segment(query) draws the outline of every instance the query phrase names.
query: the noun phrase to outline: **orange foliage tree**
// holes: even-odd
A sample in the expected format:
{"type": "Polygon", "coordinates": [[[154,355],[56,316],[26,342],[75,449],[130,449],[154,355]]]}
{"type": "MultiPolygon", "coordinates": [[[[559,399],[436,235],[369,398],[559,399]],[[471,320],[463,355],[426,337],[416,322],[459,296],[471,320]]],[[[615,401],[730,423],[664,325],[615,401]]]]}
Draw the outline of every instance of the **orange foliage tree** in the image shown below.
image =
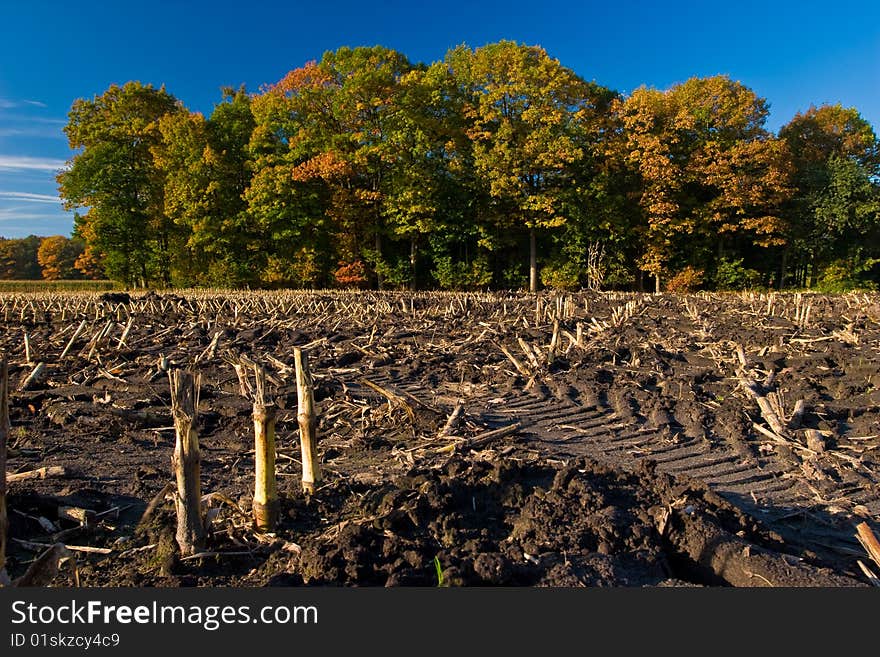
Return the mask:
{"type": "Polygon", "coordinates": [[[37,252],[37,258],[41,268],[43,279],[48,280],[73,279],[82,277],[82,272],[76,268],[76,263],[83,253],[85,248],[84,244],[81,240],[69,238],[59,235],[44,238],[41,242],[37,252]]]}

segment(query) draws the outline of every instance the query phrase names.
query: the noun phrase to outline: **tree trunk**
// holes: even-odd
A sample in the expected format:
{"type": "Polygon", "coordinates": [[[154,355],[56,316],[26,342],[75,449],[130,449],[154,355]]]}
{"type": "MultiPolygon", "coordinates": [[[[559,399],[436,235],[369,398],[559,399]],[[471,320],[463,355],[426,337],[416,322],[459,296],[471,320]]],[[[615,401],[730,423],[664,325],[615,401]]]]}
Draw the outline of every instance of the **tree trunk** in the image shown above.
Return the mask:
{"type": "Polygon", "coordinates": [[[165,289],[171,287],[171,279],[169,241],[167,234],[163,232],[159,236],[158,240],[160,255],[159,262],[160,278],[165,289]]]}
{"type": "Polygon", "coordinates": [[[378,231],[375,236],[375,247],[377,262],[376,277],[377,275],[377,286],[380,291],[384,289],[384,281],[378,265],[381,260],[382,254],[382,239],[381,235],[378,231]]]}
{"type": "Polygon", "coordinates": [[[414,292],[417,288],[416,279],[416,271],[417,249],[415,237],[411,237],[410,248],[410,257],[411,279],[410,287],[414,292]]]}
{"type": "Polygon", "coordinates": [[[537,258],[536,253],[536,235],[534,227],[529,232],[529,289],[530,293],[536,293],[538,285],[537,258]]]}
{"type": "Polygon", "coordinates": [[[661,292],[661,278],[659,273],[658,273],[656,274],[655,275],[655,293],[658,294],[661,292]]]}
{"type": "Polygon", "coordinates": [[[782,253],[780,265],[778,287],[780,291],[784,289],[787,272],[787,263],[789,250],[789,246],[787,244],[782,253]]]}

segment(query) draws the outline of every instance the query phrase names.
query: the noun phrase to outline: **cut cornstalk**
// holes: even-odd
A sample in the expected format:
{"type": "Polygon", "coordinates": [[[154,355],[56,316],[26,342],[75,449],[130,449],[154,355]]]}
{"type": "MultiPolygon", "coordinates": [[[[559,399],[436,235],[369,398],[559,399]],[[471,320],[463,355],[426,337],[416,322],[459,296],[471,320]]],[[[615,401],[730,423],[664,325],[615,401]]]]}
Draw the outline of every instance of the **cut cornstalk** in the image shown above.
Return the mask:
{"type": "Polygon", "coordinates": [[[64,359],[72,347],[75,341],[81,334],[85,330],[86,324],[86,320],[82,320],[80,324],[67,344],[65,348],[60,355],[59,359],[64,359]]]}
{"type": "Polygon", "coordinates": [[[265,369],[255,364],[253,368],[256,382],[256,396],[253,408],[253,416],[255,435],[255,485],[252,509],[255,526],[261,531],[273,531],[278,521],[280,513],[280,504],[278,499],[275,466],[275,439],[276,407],[265,396],[265,369]]]}
{"type": "Polygon", "coordinates": [[[760,388],[755,381],[740,375],[739,380],[741,384],[754,398],[759,407],[761,414],[773,432],[782,437],[787,436],[787,431],[783,423],[780,419],[767,397],[762,393],[760,388]]]}
{"type": "Polygon", "coordinates": [[[39,362],[19,386],[19,390],[22,391],[27,390],[30,386],[41,378],[45,369],[45,363],[39,362]]]}
{"type": "Polygon", "coordinates": [[[527,378],[531,375],[529,372],[523,365],[503,344],[498,344],[500,349],[514,366],[520,374],[527,378]]]}
{"type": "Polygon", "coordinates": [[[33,470],[6,475],[6,483],[13,483],[27,480],[38,479],[44,479],[50,477],[67,475],[67,470],[61,466],[44,466],[33,470]]]}
{"type": "Polygon", "coordinates": [[[437,437],[441,438],[450,435],[457,426],[459,422],[464,409],[464,405],[463,401],[459,401],[447,420],[444,426],[439,433],[437,437]]]}
{"type": "Polygon", "coordinates": [[[550,345],[548,351],[548,355],[547,360],[550,365],[555,357],[557,348],[558,348],[560,328],[558,319],[553,324],[553,331],[550,345]]]}
{"type": "Polygon", "coordinates": [[[768,401],[766,397],[756,397],[754,401],[758,402],[758,406],[761,410],[761,414],[770,426],[770,428],[781,436],[785,436],[786,432],[785,427],[779,417],[773,409],[773,405],[768,401]]]}
{"type": "Polygon", "coordinates": [[[198,435],[194,427],[199,397],[199,377],[191,372],[180,370],[174,370],[169,373],[171,392],[171,404],[176,436],[175,448],[172,458],[172,464],[177,484],[177,494],[174,499],[177,515],[177,527],[176,538],[182,554],[187,555],[194,554],[203,548],[206,534],[200,506],[201,495],[200,480],[200,457],[198,435]]]}
{"type": "Polygon", "coordinates": [[[298,411],[297,418],[300,430],[302,469],[302,481],[303,491],[308,494],[313,494],[317,485],[322,481],[321,469],[317,451],[317,437],[316,432],[317,424],[315,411],[312,379],[308,364],[308,355],[299,348],[294,348],[298,404],[298,411]]]}
{"type": "Polygon", "coordinates": [[[824,437],[820,431],[813,429],[806,429],[805,432],[807,447],[814,452],[821,453],[826,450],[826,442],[824,437]]]}
{"type": "Polygon", "coordinates": [[[526,356],[533,368],[538,369],[540,365],[537,357],[534,352],[530,346],[522,337],[517,339],[520,346],[523,352],[526,356]]]}
{"type": "Polygon", "coordinates": [[[117,347],[117,350],[121,349],[125,344],[125,341],[131,329],[134,317],[129,316],[127,323],[120,338],[119,339],[117,347]]]}
{"type": "Polygon", "coordinates": [[[6,473],[7,445],[9,422],[8,395],[8,368],[5,355],[0,362],[0,580],[4,575],[6,546],[8,522],[6,504],[6,473]]]}
{"type": "Polygon", "coordinates": [[[803,399],[799,399],[795,404],[795,405],[788,423],[788,427],[793,430],[800,428],[805,412],[805,402],[803,399]]]}

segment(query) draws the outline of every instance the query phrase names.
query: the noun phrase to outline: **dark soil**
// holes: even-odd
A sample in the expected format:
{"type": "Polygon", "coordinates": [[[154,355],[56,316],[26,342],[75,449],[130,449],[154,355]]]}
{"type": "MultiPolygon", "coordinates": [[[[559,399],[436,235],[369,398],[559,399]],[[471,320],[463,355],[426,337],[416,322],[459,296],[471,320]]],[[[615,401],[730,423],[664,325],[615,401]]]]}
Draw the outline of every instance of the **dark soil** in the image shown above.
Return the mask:
{"type": "MultiPolygon", "coordinates": [[[[10,473],[62,465],[65,475],[9,483],[10,535],[7,568],[14,579],[48,546],[60,541],[74,550],[81,583],[90,586],[437,586],[863,585],[867,580],[858,562],[879,571],[856,540],[854,526],[864,520],[878,533],[880,444],[880,296],[704,295],[691,297],[607,294],[533,295],[296,293],[9,296],[2,301],[3,342],[11,369],[10,473]],[[163,365],[196,369],[202,376],[198,428],[202,457],[202,492],[219,494],[206,502],[211,534],[201,556],[181,560],[174,537],[176,522],[170,496],[139,526],[147,505],[172,478],[170,464],[174,442],[168,381],[163,365]],[[279,412],[277,427],[281,522],[273,534],[255,533],[249,518],[253,481],[252,401],[243,396],[231,361],[243,355],[266,366],[279,412]],[[307,347],[314,377],[324,481],[313,497],[302,494],[292,347],[307,347]],[[743,379],[753,379],[789,422],[795,402],[803,399],[804,416],[775,438],[743,379]],[[45,374],[25,390],[17,390],[37,362],[45,362],[45,374]],[[457,404],[464,405],[460,423],[440,433],[457,404]],[[62,360],[61,355],[82,320],[86,325],[62,360]],[[488,432],[513,425],[518,427],[496,439],[488,432]],[[30,343],[31,363],[25,363],[24,334],[30,343]]],[[[53,583],[70,582],[63,568],[53,583]]]]}

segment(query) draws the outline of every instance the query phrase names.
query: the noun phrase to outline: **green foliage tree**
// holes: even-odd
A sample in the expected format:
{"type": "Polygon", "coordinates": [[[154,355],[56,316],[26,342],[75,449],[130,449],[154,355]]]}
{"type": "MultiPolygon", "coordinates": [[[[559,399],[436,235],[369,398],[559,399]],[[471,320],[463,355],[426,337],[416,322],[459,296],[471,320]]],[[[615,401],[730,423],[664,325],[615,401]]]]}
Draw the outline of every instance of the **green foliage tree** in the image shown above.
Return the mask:
{"type": "Polygon", "coordinates": [[[413,68],[403,55],[385,47],[340,48],[324,54],[319,63],[310,63],[289,73],[253,103],[257,124],[252,145],[259,169],[270,168],[266,175],[256,175],[248,196],[252,213],[268,228],[301,239],[310,231],[312,239],[324,236],[323,230],[311,231],[302,219],[323,223],[309,213],[313,204],[326,204],[324,214],[331,226],[318,226],[334,234],[338,260],[346,264],[362,259],[371,264],[378,283],[382,287],[383,239],[387,232],[383,202],[391,172],[399,158],[389,137],[393,117],[399,110],[400,81],[413,68]],[[278,204],[266,189],[280,189],[302,200],[310,215],[305,217],[298,211],[289,212],[287,204],[278,204]],[[291,168],[295,185],[287,184],[291,168]]]}
{"type": "Polygon", "coordinates": [[[586,154],[578,133],[597,121],[602,100],[608,98],[609,92],[597,85],[586,82],[552,58],[541,48],[504,41],[473,50],[463,46],[450,51],[445,60],[462,90],[465,100],[462,110],[472,147],[474,170],[485,182],[496,205],[497,220],[502,229],[526,230],[529,238],[529,289],[537,291],[537,230],[562,226],[567,222],[562,200],[563,191],[572,181],[574,167],[586,154]]]}
{"type": "Polygon", "coordinates": [[[57,178],[62,199],[67,209],[87,208],[87,212],[76,217],[75,232],[102,259],[108,276],[129,285],[157,283],[166,285],[171,283],[171,234],[174,226],[164,212],[164,179],[154,160],[152,150],[162,139],[158,124],[162,116],[182,111],[179,102],[163,88],[158,89],[134,81],[121,86],[112,85],[107,91],[91,100],[79,99],[73,104],[65,130],[71,148],[78,151],[57,178]]]}
{"type": "Polygon", "coordinates": [[[173,223],[174,283],[228,286],[232,287],[259,282],[258,273],[264,265],[259,241],[243,196],[252,179],[249,144],[255,123],[251,109],[251,98],[242,87],[238,90],[224,89],[222,101],[216,105],[210,118],[206,120],[202,115],[183,112],[170,113],[160,118],[158,125],[162,139],[152,149],[155,162],[164,175],[164,211],[173,223]]]}
{"type": "Polygon", "coordinates": [[[31,235],[25,238],[10,239],[0,238],[0,278],[15,280],[32,280],[41,278],[40,266],[36,255],[43,238],[31,235]]]}
{"type": "MultiPolygon", "coordinates": [[[[460,46],[432,65],[413,64],[402,54],[384,47],[341,48],[294,70],[256,95],[227,88],[209,117],[189,112],[166,91],[132,82],[73,105],[66,131],[75,155],[57,179],[67,208],[76,209],[75,236],[84,244],[70,262],[69,244],[58,237],[44,239],[43,262],[47,276],[109,276],[130,285],[413,287],[431,285],[452,289],[547,286],[564,289],[642,286],[644,273],[654,277],[655,290],[738,289],[784,283],[787,270],[794,285],[816,284],[829,291],[876,285],[880,260],[880,147],[872,126],[854,109],[827,105],[798,115],[775,136],[766,129],[767,103],[746,86],[725,76],[694,78],[665,90],[639,88],[626,97],[580,78],[540,48],[504,41],[475,49],[460,46]]],[[[40,237],[0,241],[0,275],[38,278],[40,237]]]]}
{"type": "Polygon", "coordinates": [[[780,130],[780,136],[786,143],[791,153],[796,191],[787,209],[791,229],[788,259],[795,262],[795,285],[815,285],[822,269],[836,260],[857,259],[880,255],[878,248],[864,250],[863,246],[872,242],[863,238],[877,233],[880,216],[880,145],[872,127],[855,108],[845,108],[838,104],[811,108],[806,112],[798,114],[780,130]]]}

